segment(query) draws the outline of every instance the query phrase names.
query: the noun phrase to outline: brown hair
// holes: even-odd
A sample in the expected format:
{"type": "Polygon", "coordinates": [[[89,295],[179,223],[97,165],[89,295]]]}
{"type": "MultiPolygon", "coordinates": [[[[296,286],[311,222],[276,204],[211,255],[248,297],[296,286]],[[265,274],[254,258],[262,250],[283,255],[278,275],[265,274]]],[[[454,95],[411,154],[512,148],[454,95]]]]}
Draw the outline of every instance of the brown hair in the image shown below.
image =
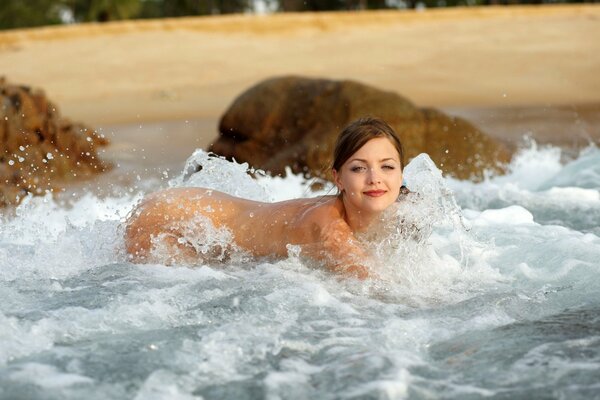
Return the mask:
{"type": "Polygon", "coordinates": [[[343,164],[364,145],[372,139],[384,137],[390,140],[398,152],[400,161],[401,169],[404,169],[403,154],[403,150],[401,142],[393,128],[383,120],[377,118],[368,117],[361,118],[352,122],[343,129],[336,142],[333,155],[332,169],[339,171],[343,164]]]}

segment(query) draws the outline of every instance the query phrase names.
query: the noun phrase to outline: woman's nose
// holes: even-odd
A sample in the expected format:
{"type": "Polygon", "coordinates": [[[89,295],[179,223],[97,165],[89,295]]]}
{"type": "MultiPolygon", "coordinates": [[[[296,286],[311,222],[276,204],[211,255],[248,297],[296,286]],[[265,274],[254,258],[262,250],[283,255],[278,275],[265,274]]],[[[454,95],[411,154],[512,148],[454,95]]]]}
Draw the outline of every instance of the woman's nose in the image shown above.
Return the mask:
{"type": "Polygon", "coordinates": [[[379,173],[376,169],[372,168],[370,168],[369,171],[369,183],[379,183],[380,181],[380,177],[379,173]]]}

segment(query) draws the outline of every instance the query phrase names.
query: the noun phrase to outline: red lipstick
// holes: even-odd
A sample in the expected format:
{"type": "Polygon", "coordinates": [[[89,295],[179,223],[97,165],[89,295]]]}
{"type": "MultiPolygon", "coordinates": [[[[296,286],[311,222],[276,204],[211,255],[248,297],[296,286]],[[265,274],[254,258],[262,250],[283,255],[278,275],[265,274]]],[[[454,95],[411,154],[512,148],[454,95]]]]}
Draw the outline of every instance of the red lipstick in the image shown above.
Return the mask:
{"type": "Polygon", "coordinates": [[[384,190],[372,190],[363,192],[365,195],[372,197],[379,197],[385,194],[387,192],[384,190]]]}

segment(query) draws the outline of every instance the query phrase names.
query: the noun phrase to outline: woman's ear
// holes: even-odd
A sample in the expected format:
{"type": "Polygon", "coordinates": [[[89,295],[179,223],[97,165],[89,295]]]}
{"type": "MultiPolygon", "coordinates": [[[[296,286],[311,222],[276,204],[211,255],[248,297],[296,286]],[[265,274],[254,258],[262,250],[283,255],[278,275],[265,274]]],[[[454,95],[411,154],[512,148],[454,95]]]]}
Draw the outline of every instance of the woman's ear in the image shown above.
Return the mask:
{"type": "Polygon", "coordinates": [[[332,172],[334,183],[337,187],[340,193],[341,192],[343,191],[343,187],[341,182],[340,175],[337,170],[333,169],[332,168],[332,172]]]}

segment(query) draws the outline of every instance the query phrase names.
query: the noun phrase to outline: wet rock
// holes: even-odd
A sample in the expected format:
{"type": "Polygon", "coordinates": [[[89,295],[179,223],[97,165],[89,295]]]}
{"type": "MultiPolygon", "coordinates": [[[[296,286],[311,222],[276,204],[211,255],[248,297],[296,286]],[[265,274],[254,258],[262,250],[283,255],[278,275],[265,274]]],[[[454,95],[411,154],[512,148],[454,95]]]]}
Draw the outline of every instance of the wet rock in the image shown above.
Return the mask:
{"type": "Polygon", "coordinates": [[[361,117],[370,116],[385,119],[398,133],[405,149],[406,162],[420,153],[426,152],[445,173],[461,179],[481,178],[485,169],[502,172],[502,165],[510,160],[512,153],[506,145],[486,135],[466,120],[448,116],[434,109],[420,109],[405,98],[395,93],[381,90],[353,81],[338,81],[297,77],[283,77],[266,80],[252,87],[240,95],[221,118],[218,137],[209,148],[213,152],[277,174],[283,173],[286,166],[291,166],[293,171],[326,177],[334,144],[340,130],[350,122],[361,117]]]}
{"type": "Polygon", "coordinates": [[[42,91],[7,83],[4,78],[0,78],[0,206],[18,203],[26,194],[41,195],[58,188],[69,181],[88,177],[106,170],[109,166],[98,158],[96,148],[109,144],[105,137],[87,126],[69,121],[61,116],[56,106],[47,99],[42,91]]]}
{"type": "Polygon", "coordinates": [[[513,152],[507,145],[485,134],[472,124],[461,118],[449,116],[435,109],[427,108],[421,109],[425,119],[425,146],[423,152],[427,153],[444,173],[462,179],[481,179],[485,170],[493,171],[497,173],[504,173],[504,167],[510,162],[513,152]]]}

